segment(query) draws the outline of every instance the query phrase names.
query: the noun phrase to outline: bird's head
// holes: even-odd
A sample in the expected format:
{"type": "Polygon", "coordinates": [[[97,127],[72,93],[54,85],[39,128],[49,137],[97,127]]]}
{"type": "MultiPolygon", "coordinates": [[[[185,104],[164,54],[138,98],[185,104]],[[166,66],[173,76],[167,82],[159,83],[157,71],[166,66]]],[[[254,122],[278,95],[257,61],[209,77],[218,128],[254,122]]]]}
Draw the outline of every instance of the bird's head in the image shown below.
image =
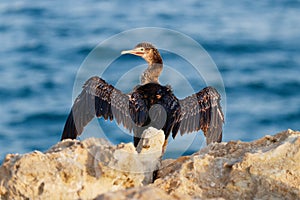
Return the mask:
{"type": "Polygon", "coordinates": [[[126,50],[121,52],[121,54],[130,54],[142,57],[149,65],[156,64],[162,64],[162,60],[159,51],[151,44],[146,42],[142,42],[142,43],[137,44],[134,49],[130,50],[126,50]]]}

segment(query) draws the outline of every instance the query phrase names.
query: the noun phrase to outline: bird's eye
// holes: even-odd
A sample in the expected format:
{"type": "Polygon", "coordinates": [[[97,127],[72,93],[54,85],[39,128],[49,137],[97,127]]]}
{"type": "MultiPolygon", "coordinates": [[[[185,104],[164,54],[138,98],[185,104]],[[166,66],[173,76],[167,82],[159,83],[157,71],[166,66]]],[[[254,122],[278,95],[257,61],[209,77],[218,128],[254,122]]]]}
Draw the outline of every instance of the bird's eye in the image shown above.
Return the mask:
{"type": "Polygon", "coordinates": [[[144,51],[145,49],[144,48],[140,48],[140,51],[144,51]]]}

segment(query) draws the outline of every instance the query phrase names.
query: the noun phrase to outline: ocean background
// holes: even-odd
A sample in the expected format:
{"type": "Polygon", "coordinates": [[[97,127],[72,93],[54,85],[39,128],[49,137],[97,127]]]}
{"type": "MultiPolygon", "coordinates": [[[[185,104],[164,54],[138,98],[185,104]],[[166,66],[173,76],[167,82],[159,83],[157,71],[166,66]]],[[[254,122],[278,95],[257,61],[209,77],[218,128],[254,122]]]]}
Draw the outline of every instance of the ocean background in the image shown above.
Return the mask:
{"type": "MultiPolygon", "coordinates": [[[[288,129],[299,130],[300,112],[300,1],[293,0],[271,1],[203,1],[191,0],[179,2],[167,1],[101,1],[91,0],[73,1],[69,0],[63,1],[5,0],[0,2],[0,96],[1,100],[0,115],[0,162],[9,153],[25,153],[36,150],[45,151],[60,140],[62,130],[74,97],[79,93],[73,94],[74,83],[84,60],[97,45],[114,35],[134,28],[155,27],[171,29],[187,35],[202,45],[216,65],[222,77],[226,94],[221,104],[226,110],[223,141],[237,140],[250,141],[288,129]]],[[[132,138],[114,123],[94,119],[81,138],[102,136],[96,132],[95,124],[100,124],[111,143],[130,142],[132,138]]],[[[177,157],[183,154],[190,154],[205,146],[202,132],[176,138],[179,142],[167,151],[167,157],[177,157]],[[186,143],[193,143],[186,148],[186,143]]],[[[122,56],[113,64],[124,65],[125,72],[130,70],[130,66],[143,65],[143,60],[133,56],[122,56]]],[[[187,64],[174,55],[162,51],[163,59],[170,65],[178,63],[187,64]]],[[[116,70],[105,74],[105,80],[110,83],[117,84],[119,69],[111,67],[116,70]]],[[[139,74],[135,74],[137,80],[133,80],[121,90],[128,92],[137,84],[139,74]]],[[[168,74],[166,69],[163,84],[176,83],[168,74]]],[[[200,89],[206,86],[205,83],[191,80],[191,85],[200,89]]],[[[176,95],[183,90],[178,84],[173,86],[176,95]]],[[[193,76],[193,71],[188,68],[185,72],[187,76],[193,76]]],[[[110,50],[102,52],[109,54],[110,50]]],[[[134,46],[127,46],[128,50],[134,46]]],[[[170,143],[175,142],[170,138],[170,143]]],[[[101,58],[98,64],[101,66],[101,58]]]]}

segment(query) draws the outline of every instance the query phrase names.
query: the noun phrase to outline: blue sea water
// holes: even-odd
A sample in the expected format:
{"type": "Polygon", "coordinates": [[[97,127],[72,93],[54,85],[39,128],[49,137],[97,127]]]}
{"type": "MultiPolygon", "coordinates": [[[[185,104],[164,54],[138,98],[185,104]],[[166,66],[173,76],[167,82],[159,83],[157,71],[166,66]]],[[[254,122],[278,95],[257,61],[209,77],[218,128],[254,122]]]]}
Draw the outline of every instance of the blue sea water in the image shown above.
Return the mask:
{"type": "MultiPolygon", "coordinates": [[[[203,1],[191,0],[179,2],[165,1],[106,1],[87,0],[77,1],[49,1],[0,1],[0,96],[1,100],[0,115],[0,161],[9,153],[24,153],[36,150],[44,151],[59,141],[65,120],[72,104],[73,88],[77,73],[84,60],[97,45],[112,36],[126,30],[144,27],[158,27],[171,29],[186,34],[201,44],[216,64],[223,79],[226,93],[226,120],[224,128],[224,141],[236,140],[251,141],[268,134],[273,134],[289,128],[299,131],[300,112],[300,1],[293,0],[273,1],[203,1]]],[[[108,123],[101,120],[98,123],[111,133],[111,142],[115,143],[132,141],[130,135],[121,133],[120,128],[114,123],[108,123]]],[[[189,136],[179,137],[182,142],[168,152],[168,157],[177,157],[177,153],[189,136]]],[[[124,56],[116,63],[143,64],[137,57],[124,56]]],[[[193,141],[192,147],[184,153],[192,153],[203,146],[202,142],[193,141]]],[[[92,124],[85,132],[83,137],[98,136],[92,124]]],[[[105,79],[113,84],[119,71],[117,68],[115,73],[106,74],[105,79]]],[[[163,57],[171,62],[179,62],[174,55],[162,52],[163,57]]],[[[181,90],[180,86],[173,85],[175,92],[181,90]]],[[[203,142],[203,136],[198,133],[199,140],[203,142]]],[[[127,93],[133,86],[128,85],[127,93]]],[[[192,70],[185,73],[193,75],[192,70]]]]}

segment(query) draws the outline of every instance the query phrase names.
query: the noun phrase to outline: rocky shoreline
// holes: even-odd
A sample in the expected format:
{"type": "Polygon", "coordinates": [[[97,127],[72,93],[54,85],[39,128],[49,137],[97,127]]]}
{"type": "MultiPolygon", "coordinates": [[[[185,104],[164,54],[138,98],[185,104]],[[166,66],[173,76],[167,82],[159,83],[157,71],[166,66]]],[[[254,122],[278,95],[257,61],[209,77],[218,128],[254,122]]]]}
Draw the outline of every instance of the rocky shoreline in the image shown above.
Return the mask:
{"type": "Polygon", "coordinates": [[[0,168],[0,199],[132,199],[261,199],[300,199],[300,132],[289,130],[251,142],[234,141],[211,144],[192,155],[181,157],[175,160],[169,159],[161,161],[161,152],[164,139],[162,131],[150,129],[138,148],[139,152],[136,151],[132,143],[112,145],[103,139],[90,138],[83,141],[71,140],[66,140],[57,144],[44,153],[37,151],[22,155],[14,154],[8,154],[0,168]],[[157,177],[153,181],[152,176],[153,171],[157,171],[157,177]]]}

